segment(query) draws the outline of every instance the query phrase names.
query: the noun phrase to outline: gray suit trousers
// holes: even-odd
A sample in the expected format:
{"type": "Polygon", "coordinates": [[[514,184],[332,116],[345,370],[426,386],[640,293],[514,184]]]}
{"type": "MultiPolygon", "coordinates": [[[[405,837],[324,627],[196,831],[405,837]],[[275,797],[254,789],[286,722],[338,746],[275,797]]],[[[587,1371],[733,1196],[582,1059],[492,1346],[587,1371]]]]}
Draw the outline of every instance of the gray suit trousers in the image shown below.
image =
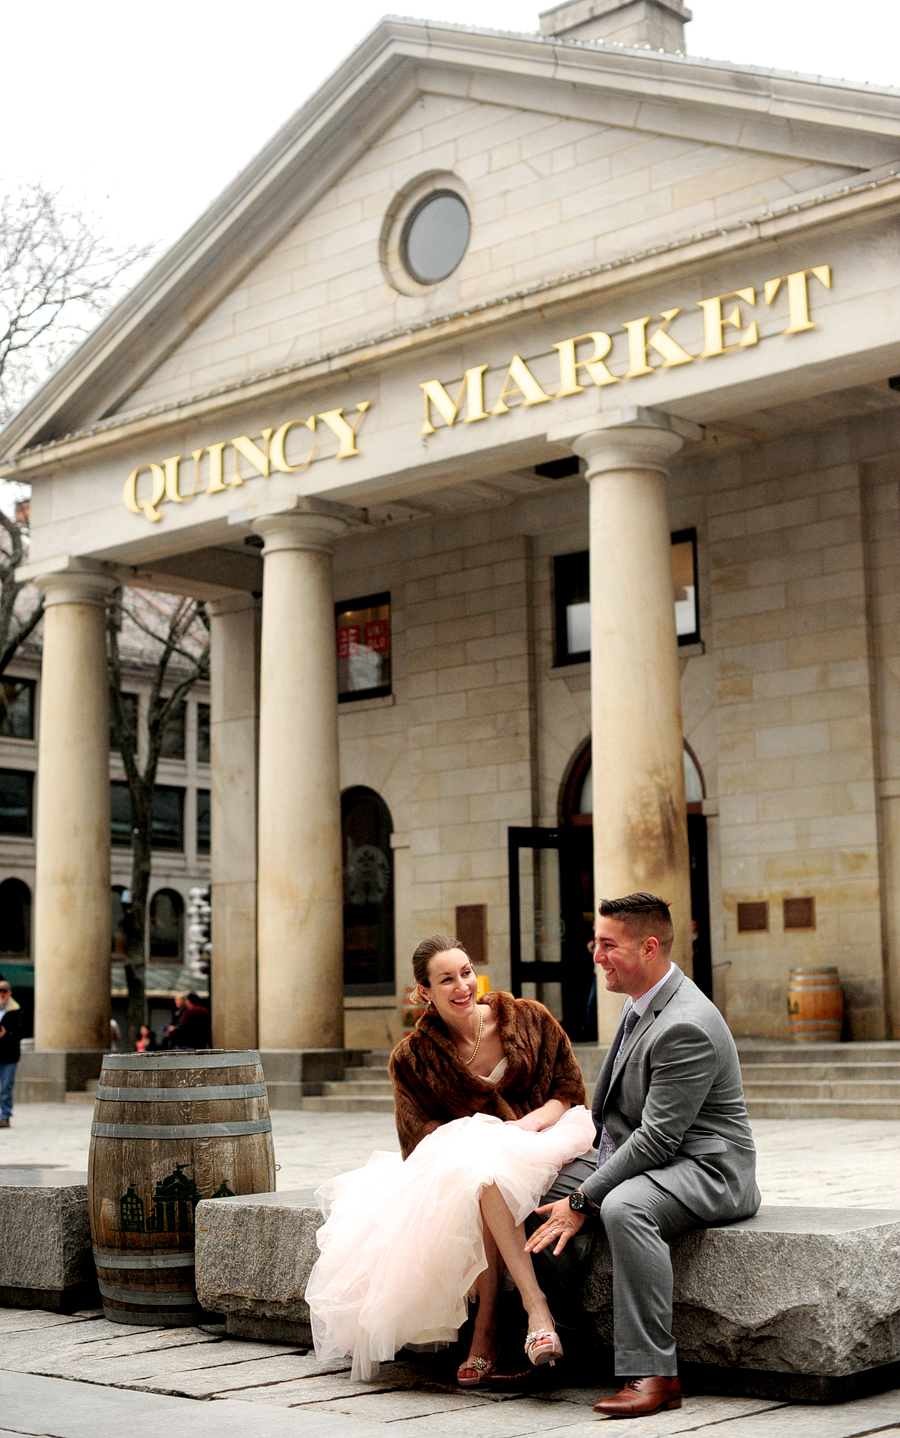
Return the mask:
{"type": "MultiPolygon", "coordinates": [[[[615,1365],[618,1377],[673,1376],[677,1373],[676,1349],[672,1329],[673,1279],[669,1242],[686,1232],[704,1226],[694,1213],[644,1173],[618,1184],[602,1201],[600,1219],[610,1247],[612,1262],[615,1365]]],[[[537,1272],[562,1333],[573,1319],[584,1318],[579,1302],[578,1317],[571,1311],[582,1265],[571,1241],[557,1260],[547,1248],[536,1259],[537,1272]],[[554,1301],[569,1311],[557,1311],[554,1301]]],[[[543,1202],[555,1201],[576,1190],[592,1170],[591,1157],[575,1159],[561,1171],[543,1202]]]]}

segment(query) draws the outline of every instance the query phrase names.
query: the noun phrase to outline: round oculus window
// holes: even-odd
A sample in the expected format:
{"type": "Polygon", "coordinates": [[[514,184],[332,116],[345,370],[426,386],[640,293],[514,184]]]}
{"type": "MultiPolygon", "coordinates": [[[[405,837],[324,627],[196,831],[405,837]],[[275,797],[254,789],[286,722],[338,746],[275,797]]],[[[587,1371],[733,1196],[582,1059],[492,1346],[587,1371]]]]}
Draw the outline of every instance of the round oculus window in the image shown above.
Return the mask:
{"type": "Polygon", "coordinates": [[[471,231],[470,215],[467,206],[457,193],[446,190],[431,193],[413,210],[404,227],[401,243],[401,251],[405,268],[419,284],[430,285],[444,280],[458,267],[467,249],[471,231]]]}

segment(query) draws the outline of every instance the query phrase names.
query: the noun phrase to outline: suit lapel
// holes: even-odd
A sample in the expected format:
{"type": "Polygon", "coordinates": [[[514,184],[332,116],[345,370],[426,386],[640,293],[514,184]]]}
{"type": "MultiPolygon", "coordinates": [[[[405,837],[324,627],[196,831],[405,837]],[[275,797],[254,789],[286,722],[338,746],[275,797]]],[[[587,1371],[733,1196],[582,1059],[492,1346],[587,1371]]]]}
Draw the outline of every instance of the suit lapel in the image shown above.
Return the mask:
{"type": "MultiPolygon", "coordinates": [[[[659,1013],[664,1009],[684,979],[684,973],[675,966],[674,972],[670,975],[632,1031],[618,1067],[608,1080],[603,1102],[605,1104],[611,1091],[620,1079],[636,1042],[650,1027],[659,1013]]],[[[616,1044],[621,1040],[622,1025],[620,1023],[616,1044]]]]}

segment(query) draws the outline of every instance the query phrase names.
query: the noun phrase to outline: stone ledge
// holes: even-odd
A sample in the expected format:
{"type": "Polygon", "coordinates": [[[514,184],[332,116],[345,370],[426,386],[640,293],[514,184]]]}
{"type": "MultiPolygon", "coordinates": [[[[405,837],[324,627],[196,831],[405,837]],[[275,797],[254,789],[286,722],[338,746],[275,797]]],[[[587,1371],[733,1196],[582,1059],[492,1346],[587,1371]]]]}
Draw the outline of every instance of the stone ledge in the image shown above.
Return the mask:
{"type": "Polygon", "coordinates": [[[43,1169],[0,1170],[0,1306],[39,1308],[63,1313],[100,1305],[92,1255],[87,1196],[87,1175],[81,1172],[43,1169]]]}
{"type": "MultiPolygon", "coordinates": [[[[831,1402],[887,1388],[900,1382],[900,1268],[894,1258],[900,1239],[900,1210],[840,1210],[766,1206],[754,1218],[733,1226],[697,1231],[672,1244],[675,1274],[675,1330],[684,1376],[706,1391],[831,1402]]],[[[203,1308],[225,1314],[228,1331],[238,1336],[310,1343],[309,1312],[302,1293],[318,1251],[315,1234],[323,1219],[308,1190],[203,1201],[196,1212],[197,1288],[203,1308]]],[[[598,1237],[585,1288],[585,1304],[601,1350],[607,1350],[612,1338],[611,1264],[604,1238],[598,1237]]]]}

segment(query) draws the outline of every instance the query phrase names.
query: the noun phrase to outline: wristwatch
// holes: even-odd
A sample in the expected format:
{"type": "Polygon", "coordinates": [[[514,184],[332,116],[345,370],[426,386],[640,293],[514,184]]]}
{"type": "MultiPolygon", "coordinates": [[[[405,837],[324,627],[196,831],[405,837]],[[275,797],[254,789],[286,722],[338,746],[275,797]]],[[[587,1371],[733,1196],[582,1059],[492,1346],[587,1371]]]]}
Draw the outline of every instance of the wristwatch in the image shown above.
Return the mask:
{"type": "Polygon", "coordinates": [[[581,1189],[577,1189],[569,1195],[569,1202],[570,1208],[573,1212],[581,1214],[587,1214],[596,1211],[596,1207],[587,1197],[581,1189]]]}

